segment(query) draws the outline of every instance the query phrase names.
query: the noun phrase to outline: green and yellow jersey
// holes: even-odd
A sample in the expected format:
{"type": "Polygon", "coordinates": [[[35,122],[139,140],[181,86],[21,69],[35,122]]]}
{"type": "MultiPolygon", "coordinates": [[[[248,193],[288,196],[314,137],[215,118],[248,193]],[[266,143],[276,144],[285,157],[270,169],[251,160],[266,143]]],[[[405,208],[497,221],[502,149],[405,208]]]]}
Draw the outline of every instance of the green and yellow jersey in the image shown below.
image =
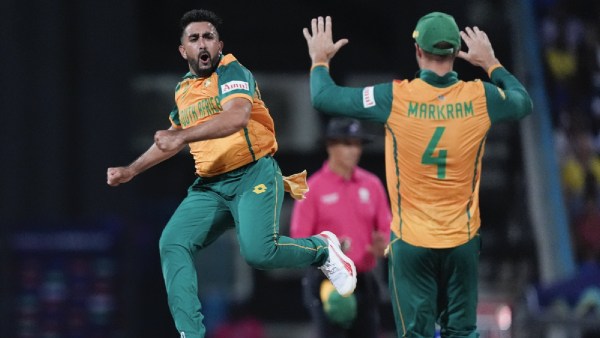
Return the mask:
{"type": "Polygon", "coordinates": [[[222,106],[228,101],[237,97],[246,99],[252,102],[252,111],[248,125],[238,132],[226,137],[189,143],[190,150],[195,162],[196,174],[202,177],[209,177],[225,173],[245,165],[267,155],[274,154],[277,150],[277,145],[273,120],[268,109],[262,100],[258,86],[251,72],[241,65],[233,55],[228,54],[222,57],[216,70],[210,77],[202,78],[189,73],[184,76],[175,89],[175,99],[176,105],[169,117],[174,128],[189,128],[205,122],[213,118],[222,111],[222,106]]]}
{"type": "Polygon", "coordinates": [[[479,190],[481,174],[481,163],[487,134],[492,124],[506,120],[520,119],[532,112],[532,103],[524,87],[505,68],[498,66],[491,69],[491,83],[480,81],[461,81],[454,71],[441,77],[428,70],[421,70],[416,79],[390,82],[362,88],[338,87],[331,78],[326,66],[316,65],[311,72],[311,98],[316,109],[332,115],[342,115],[384,123],[386,132],[385,152],[386,156],[386,178],[393,214],[391,228],[397,237],[412,245],[431,248],[450,248],[466,243],[477,234],[481,224],[479,209],[479,190]]]}

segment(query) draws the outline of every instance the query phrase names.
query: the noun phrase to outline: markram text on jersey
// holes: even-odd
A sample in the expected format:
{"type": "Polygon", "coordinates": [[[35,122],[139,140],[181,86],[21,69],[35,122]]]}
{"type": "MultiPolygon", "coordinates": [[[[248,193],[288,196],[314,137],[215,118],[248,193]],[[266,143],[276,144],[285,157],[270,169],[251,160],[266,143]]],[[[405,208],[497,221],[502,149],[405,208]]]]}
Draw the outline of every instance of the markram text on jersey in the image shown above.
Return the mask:
{"type": "Polygon", "coordinates": [[[465,118],[470,116],[474,116],[473,105],[472,100],[467,102],[460,102],[452,104],[443,104],[439,105],[433,104],[414,102],[409,102],[409,108],[408,106],[407,116],[415,118],[424,119],[440,120],[465,118]]]}

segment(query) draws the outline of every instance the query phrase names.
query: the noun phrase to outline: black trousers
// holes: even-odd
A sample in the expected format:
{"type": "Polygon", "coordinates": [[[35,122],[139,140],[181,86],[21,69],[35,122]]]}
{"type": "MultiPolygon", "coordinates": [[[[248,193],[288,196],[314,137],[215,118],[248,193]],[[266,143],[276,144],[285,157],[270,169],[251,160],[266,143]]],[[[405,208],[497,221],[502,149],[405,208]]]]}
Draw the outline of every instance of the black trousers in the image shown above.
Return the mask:
{"type": "Polygon", "coordinates": [[[316,324],[318,336],[315,338],[374,338],[378,337],[380,324],[379,309],[379,287],[374,275],[370,272],[362,273],[357,273],[357,286],[354,292],[357,300],[357,316],[351,326],[347,329],[329,321],[323,309],[323,305],[320,298],[320,286],[325,277],[321,271],[317,269],[309,269],[302,280],[304,304],[310,313],[312,321],[316,324]]]}

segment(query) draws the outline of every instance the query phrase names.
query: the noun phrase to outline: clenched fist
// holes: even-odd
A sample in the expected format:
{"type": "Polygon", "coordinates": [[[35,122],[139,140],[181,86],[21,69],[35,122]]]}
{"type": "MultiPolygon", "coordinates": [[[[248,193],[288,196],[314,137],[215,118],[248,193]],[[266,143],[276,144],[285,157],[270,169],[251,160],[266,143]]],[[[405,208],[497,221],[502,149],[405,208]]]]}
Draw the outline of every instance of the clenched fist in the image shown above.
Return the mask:
{"type": "Polygon", "coordinates": [[[171,151],[176,150],[182,147],[185,143],[184,139],[180,136],[181,130],[160,130],[155,133],[154,138],[155,143],[158,148],[163,151],[167,152],[171,151]]]}

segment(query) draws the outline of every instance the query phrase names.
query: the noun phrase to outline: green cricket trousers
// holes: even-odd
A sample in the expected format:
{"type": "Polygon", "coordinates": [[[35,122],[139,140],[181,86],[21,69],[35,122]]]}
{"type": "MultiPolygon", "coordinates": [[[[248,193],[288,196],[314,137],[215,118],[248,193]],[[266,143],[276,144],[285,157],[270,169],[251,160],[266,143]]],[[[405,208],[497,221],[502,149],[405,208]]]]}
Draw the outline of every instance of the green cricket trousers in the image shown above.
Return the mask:
{"type": "Polygon", "coordinates": [[[328,257],[327,245],[322,239],[315,237],[295,239],[279,235],[279,222],[284,193],[282,174],[276,161],[269,155],[254,162],[224,174],[208,178],[197,178],[163,230],[159,243],[162,270],[171,313],[181,337],[190,338],[204,338],[206,330],[202,322],[201,304],[198,298],[197,276],[194,261],[195,253],[211,244],[226,230],[235,228],[241,254],[250,266],[258,269],[297,268],[322,265],[328,257]]]}
{"type": "Polygon", "coordinates": [[[392,233],[388,263],[389,271],[389,286],[397,333],[397,337],[424,338],[434,338],[436,322],[441,328],[440,333],[442,338],[475,338],[480,336],[476,331],[476,315],[478,296],[478,269],[481,240],[479,234],[464,244],[453,248],[437,249],[413,246],[399,239],[392,233]]]}

